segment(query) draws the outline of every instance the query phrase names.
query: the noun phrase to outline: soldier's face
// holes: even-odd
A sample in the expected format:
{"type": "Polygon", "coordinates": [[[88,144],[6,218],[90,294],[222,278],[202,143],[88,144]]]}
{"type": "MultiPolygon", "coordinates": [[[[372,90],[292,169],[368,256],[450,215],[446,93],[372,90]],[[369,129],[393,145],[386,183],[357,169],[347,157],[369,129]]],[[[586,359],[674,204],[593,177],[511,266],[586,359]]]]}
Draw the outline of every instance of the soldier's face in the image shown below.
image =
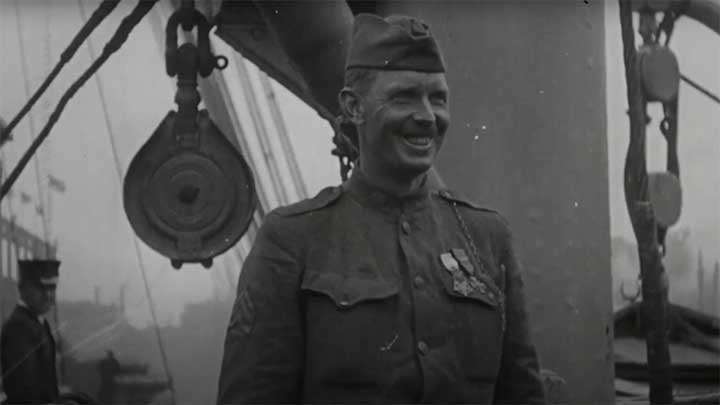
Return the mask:
{"type": "Polygon", "coordinates": [[[25,302],[32,311],[39,315],[42,315],[48,312],[55,303],[56,295],[56,290],[55,286],[41,286],[33,284],[29,284],[23,287],[22,291],[22,297],[25,302]]]}
{"type": "Polygon", "coordinates": [[[427,73],[412,71],[379,71],[375,80],[363,98],[364,122],[363,129],[359,139],[361,165],[393,176],[410,177],[419,175],[430,169],[443,142],[450,118],[447,82],[443,73],[427,73]]]}

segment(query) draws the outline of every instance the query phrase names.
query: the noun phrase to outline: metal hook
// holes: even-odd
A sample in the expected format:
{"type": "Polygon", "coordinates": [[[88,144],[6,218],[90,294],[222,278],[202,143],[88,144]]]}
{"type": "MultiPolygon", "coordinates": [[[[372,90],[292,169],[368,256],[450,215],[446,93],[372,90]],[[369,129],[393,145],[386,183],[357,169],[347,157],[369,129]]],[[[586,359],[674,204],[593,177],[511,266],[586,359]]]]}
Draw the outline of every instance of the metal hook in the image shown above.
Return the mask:
{"type": "Polygon", "coordinates": [[[221,69],[227,66],[227,59],[223,56],[216,56],[211,53],[209,35],[211,26],[203,14],[196,9],[190,7],[193,2],[189,2],[188,5],[184,4],[182,8],[174,12],[168,20],[166,27],[166,49],[165,53],[166,71],[169,76],[174,77],[178,72],[180,63],[179,59],[177,27],[181,26],[186,31],[190,31],[193,27],[197,27],[197,46],[193,45],[196,50],[196,54],[193,58],[197,60],[197,73],[204,77],[208,77],[214,68],[221,69]]]}

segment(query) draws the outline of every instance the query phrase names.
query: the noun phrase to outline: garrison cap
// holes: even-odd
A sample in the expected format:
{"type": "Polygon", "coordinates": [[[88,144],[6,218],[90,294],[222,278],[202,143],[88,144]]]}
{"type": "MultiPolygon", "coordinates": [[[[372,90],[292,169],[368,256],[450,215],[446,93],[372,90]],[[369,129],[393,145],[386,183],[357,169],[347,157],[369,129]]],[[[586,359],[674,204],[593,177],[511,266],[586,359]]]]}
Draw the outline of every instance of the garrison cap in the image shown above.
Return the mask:
{"type": "Polygon", "coordinates": [[[385,18],[372,14],[362,13],[355,16],[351,43],[346,64],[346,70],[353,68],[366,68],[382,70],[408,70],[433,73],[445,72],[445,65],[438,46],[431,33],[427,24],[418,19],[406,16],[394,15],[385,18]]]}
{"type": "Polygon", "coordinates": [[[48,287],[54,287],[58,284],[59,268],[60,262],[56,260],[18,260],[19,276],[21,282],[28,282],[48,287]]]}

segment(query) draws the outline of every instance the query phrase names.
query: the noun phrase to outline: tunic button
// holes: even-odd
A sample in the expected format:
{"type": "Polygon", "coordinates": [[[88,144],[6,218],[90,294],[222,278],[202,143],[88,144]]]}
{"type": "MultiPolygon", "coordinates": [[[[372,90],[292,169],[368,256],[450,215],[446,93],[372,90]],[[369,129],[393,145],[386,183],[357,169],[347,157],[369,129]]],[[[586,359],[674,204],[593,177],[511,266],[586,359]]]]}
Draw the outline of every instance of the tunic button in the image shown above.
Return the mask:
{"type": "Polygon", "coordinates": [[[424,278],[423,277],[418,275],[418,276],[415,277],[413,283],[414,281],[414,286],[417,288],[421,288],[424,286],[425,282],[424,278]]]}
{"type": "Polygon", "coordinates": [[[426,355],[429,351],[429,347],[428,346],[424,341],[420,341],[417,346],[417,347],[419,351],[422,355],[426,355]]]}
{"type": "Polygon", "coordinates": [[[406,234],[409,234],[411,229],[410,230],[410,225],[407,221],[403,221],[401,224],[402,231],[406,234]]]}

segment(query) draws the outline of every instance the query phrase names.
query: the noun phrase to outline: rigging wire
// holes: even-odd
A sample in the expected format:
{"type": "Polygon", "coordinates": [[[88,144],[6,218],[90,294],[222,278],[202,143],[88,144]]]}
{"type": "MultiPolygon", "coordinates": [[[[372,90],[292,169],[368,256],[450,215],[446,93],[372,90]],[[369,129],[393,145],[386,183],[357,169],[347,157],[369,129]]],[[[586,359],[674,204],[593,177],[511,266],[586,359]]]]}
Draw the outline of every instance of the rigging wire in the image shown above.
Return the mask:
{"type": "Polygon", "coordinates": [[[90,34],[112,11],[116,7],[120,0],[103,0],[88,21],[76,35],[68,46],[62,53],[59,61],[37,90],[21,109],[18,113],[9,123],[5,129],[0,135],[0,147],[10,139],[11,132],[22,118],[26,115],[65,65],[68,63],[82,43],[90,34]]]}
{"type": "Polygon", "coordinates": [[[720,104],[720,97],[719,97],[696,82],[692,80],[686,76],[680,73],[681,80],[685,82],[692,87],[709,98],[716,103],[720,104]]]}
{"type": "MultiPolygon", "coordinates": [[[[665,42],[664,46],[668,47],[674,30],[675,21],[686,12],[687,2],[680,6],[684,8],[683,9],[665,12],[664,16],[655,33],[655,39],[659,38],[660,31],[665,33],[665,42]]],[[[704,87],[681,73],[680,74],[680,79],[716,103],[720,104],[720,98],[704,87]]]]}
{"type": "Polygon", "coordinates": [[[27,150],[0,189],[0,202],[4,198],[38,148],[47,137],[63,111],[68,102],[74,95],[85,83],[105,62],[111,55],[119,49],[126,40],[132,30],[154,5],[159,0],[140,0],[130,14],[124,18],[114,35],[105,46],[100,57],[92,63],[90,67],[74,82],[61,98],[47,123],[43,129],[27,150]]]}
{"type": "MultiPolygon", "coordinates": [[[[139,245],[137,235],[132,235],[134,249],[143,280],[145,292],[147,297],[154,326],[154,329],[160,352],[164,371],[169,383],[172,380],[166,352],[159,328],[155,306],[150,289],[146,270],[139,245]]],[[[105,124],[111,149],[118,180],[122,189],[123,173],[113,131],[112,124],[109,113],[106,98],[99,73],[93,76],[97,87],[105,124]]],[[[87,40],[87,48],[91,59],[95,59],[95,51],[91,40],[87,40]]],[[[78,0],[79,8],[82,20],[87,19],[82,0],[78,0]]],[[[170,383],[169,388],[171,396],[171,403],[176,404],[175,395],[174,384],[170,383]]]]}
{"type": "Polygon", "coordinates": [[[242,89],[253,125],[257,135],[256,138],[259,144],[262,156],[266,164],[272,187],[277,204],[284,205],[290,203],[289,197],[283,186],[282,178],[278,161],[269,141],[268,133],[252,82],[249,69],[247,66],[244,58],[234,55],[242,89]]]}
{"type": "MultiPolygon", "coordinates": [[[[8,230],[7,252],[8,258],[8,264],[10,264],[11,249],[11,245],[15,240],[15,231],[14,226],[10,226],[8,230]]],[[[0,150],[0,183],[4,180],[5,175],[4,164],[6,160],[4,151],[0,150]]],[[[7,200],[6,204],[8,216],[8,223],[14,221],[15,216],[12,204],[12,200],[7,200]]],[[[12,269],[10,265],[7,268],[7,277],[12,279],[12,275],[11,273],[12,269]]],[[[4,275],[4,263],[0,262],[0,265],[3,269],[0,275],[4,275]]],[[[0,202],[0,221],[2,218],[2,205],[0,202]]],[[[5,253],[4,246],[0,245],[1,252],[5,253]]],[[[4,318],[4,313],[0,313],[4,318]]]]}
{"type": "Polygon", "coordinates": [[[264,90],[269,110],[276,129],[277,133],[284,155],[284,159],[287,164],[297,196],[302,200],[308,197],[307,188],[302,177],[302,173],[294,153],[293,147],[289,138],[282,113],[279,107],[276,94],[272,87],[272,84],[268,76],[265,72],[260,71],[259,75],[261,86],[264,90]]]}

